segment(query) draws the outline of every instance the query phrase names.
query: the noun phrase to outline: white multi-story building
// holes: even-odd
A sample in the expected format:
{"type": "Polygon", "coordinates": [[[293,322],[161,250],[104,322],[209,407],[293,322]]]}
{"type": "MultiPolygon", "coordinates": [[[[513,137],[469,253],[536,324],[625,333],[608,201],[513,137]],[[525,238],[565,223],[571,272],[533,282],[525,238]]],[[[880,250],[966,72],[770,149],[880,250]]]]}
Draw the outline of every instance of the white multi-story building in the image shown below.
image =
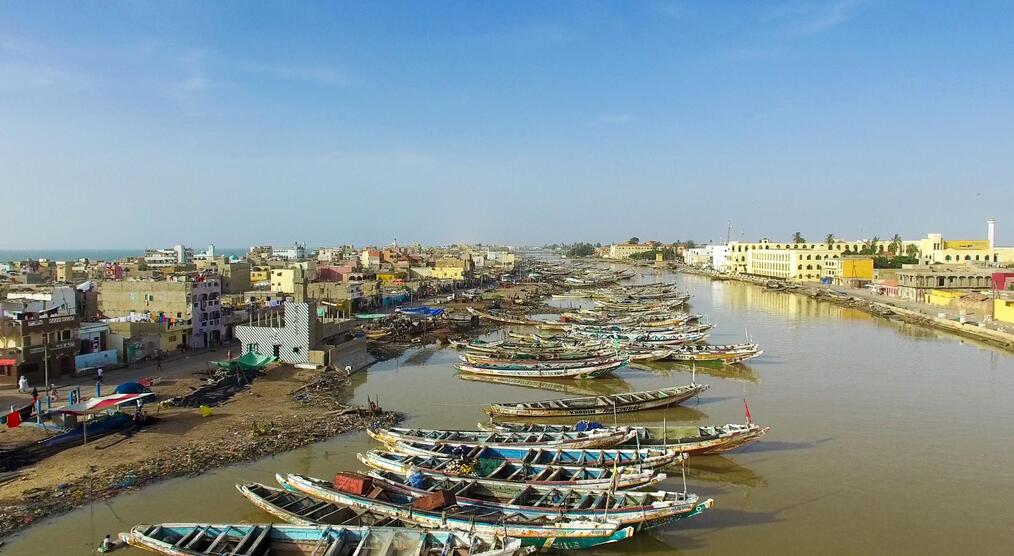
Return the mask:
{"type": "Polygon", "coordinates": [[[284,248],[271,247],[272,257],[289,260],[302,260],[306,258],[306,251],[305,244],[295,242],[292,247],[284,248]]]}
{"type": "Polygon", "coordinates": [[[144,256],[144,261],[148,267],[155,268],[184,265],[191,263],[193,259],[193,249],[182,245],[176,245],[168,249],[146,249],[144,256]]]}

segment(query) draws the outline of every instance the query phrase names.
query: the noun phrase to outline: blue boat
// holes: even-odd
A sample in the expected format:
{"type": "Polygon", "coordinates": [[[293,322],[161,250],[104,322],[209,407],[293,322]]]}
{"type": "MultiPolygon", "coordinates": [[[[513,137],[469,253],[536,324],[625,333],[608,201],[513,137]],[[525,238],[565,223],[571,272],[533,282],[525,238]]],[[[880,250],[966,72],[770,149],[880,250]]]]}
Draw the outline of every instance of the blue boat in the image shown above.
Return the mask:
{"type": "Polygon", "coordinates": [[[333,556],[337,555],[382,556],[394,553],[409,556],[438,556],[462,552],[475,556],[511,556],[527,552],[519,540],[500,537],[483,538],[451,531],[408,529],[395,527],[367,527],[303,526],[272,524],[222,524],[171,523],[158,525],[139,525],[120,535],[121,540],[135,547],[161,554],[175,556],[216,556],[225,554],[247,556],[270,554],[298,556],[333,556]]]}

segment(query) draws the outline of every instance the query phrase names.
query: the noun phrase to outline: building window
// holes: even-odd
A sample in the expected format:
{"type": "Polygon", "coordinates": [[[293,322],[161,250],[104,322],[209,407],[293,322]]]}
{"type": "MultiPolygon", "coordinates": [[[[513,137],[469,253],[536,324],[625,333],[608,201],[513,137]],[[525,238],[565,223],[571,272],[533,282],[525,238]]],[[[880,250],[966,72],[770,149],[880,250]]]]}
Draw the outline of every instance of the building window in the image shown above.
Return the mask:
{"type": "Polygon", "coordinates": [[[62,331],[61,336],[63,340],[69,340],[71,337],[71,331],[69,330],[66,330],[62,331]]]}

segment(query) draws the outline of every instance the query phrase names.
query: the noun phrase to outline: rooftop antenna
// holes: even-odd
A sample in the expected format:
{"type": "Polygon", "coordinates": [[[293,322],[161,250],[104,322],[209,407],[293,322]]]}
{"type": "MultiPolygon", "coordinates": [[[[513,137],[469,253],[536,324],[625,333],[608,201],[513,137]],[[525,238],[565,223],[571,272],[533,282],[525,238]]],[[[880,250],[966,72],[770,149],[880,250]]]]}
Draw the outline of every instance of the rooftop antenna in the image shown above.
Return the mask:
{"type": "Polygon", "coordinates": [[[731,240],[732,228],[733,228],[732,224],[730,219],[730,221],[728,221],[727,227],[726,244],[728,244],[731,240]]]}

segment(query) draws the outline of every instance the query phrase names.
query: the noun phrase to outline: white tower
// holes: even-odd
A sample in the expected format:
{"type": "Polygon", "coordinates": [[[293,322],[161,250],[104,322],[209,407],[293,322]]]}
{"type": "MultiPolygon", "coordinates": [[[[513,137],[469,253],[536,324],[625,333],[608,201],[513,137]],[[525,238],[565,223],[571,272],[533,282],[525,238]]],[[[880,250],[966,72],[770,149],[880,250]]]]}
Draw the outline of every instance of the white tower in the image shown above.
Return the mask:
{"type": "Polygon", "coordinates": [[[996,257],[994,253],[995,229],[995,219],[989,219],[986,221],[987,227],[988,255],[989,261],[992,265],[994,263],[996,257]]]}

